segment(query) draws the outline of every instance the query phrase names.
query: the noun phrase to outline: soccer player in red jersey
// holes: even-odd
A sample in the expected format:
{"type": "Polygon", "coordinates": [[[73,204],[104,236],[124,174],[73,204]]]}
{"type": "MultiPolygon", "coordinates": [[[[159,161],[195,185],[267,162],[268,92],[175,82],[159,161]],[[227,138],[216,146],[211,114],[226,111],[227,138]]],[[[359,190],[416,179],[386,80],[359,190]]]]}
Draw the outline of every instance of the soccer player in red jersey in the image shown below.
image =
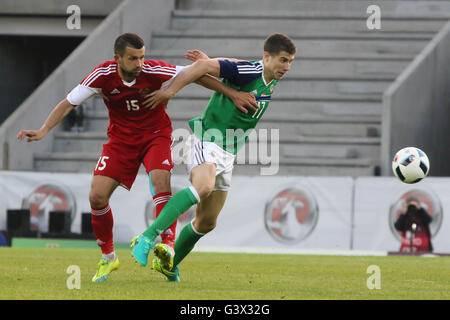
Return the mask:
{"type": "MultiPolygon", "coordinates": [[[[171,151],[172,137],[172,128],[171,121],[165,111],[166,105],[162,103],[149,108],[149,94],[170,84],[183,67],[174,65],[160,61],[144,60],[145,54],[144,42],[137,34],[125,33],[117,38],[114,45],[114,60],[104,62],[95,68],[52,110],[42,127],[38,130],[21,130],[17,138],[22,141],[26,136],[28,142],[40,140],[75,107],[94,95],[101,95],[108,110],[110,122],[107,131],[109,139],[103,146],[103,150],[94,170],[89,196],[93,230],[102,252],[102,257],[98,265],[98,270],[92,279],[93,283],[107,280],[110,273],[118,268],[119,262],[114,250],[113,237],[113,217],[109,202],[111,195],[119,185],[130,191],[142,162],[149,176],[151,191],[156,208],[157,217],[171,196],[170,181],[170,172],[173,167],[171,151]]],[[[252,109],[257,108],[256,100],[251,94],[244,92],[237,92],[213,77],[205,76],[196,83],[229,96],[239,109],[246,106],[252,109]]],[[[162,241],[166,246],[168,254],[173,254],[173,246],[175,235],[176,222],[161,235],[162,241]]]]}

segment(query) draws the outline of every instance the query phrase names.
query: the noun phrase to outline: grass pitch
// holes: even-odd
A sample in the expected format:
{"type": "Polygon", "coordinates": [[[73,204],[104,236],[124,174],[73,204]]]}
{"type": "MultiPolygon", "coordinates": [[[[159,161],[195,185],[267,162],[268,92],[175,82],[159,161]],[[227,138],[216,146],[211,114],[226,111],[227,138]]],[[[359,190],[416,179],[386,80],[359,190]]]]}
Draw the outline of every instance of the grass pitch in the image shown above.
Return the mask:
{"type": "Polygon", "coordinates": [[[96,271],[99,254],[99,249],[0,248],[0,299],[66,299],[97,299],[208,300],[291,300],[314,299],[421,299],[450,299],[450,258],[444,257],[431,258],[408,256],[371,257],[349,256],[318,256],[296,255],[206,253],[192,252],[180,266],[181,283],[170,283],[161,275],[148,266],[144,268],[139,266],[132,261],[129,250],[117,250],[120,261],[120,266],[105,283],[92,283],[91,279],[96,271]],[[81,289],[68,289],[67,280],[72,274],[66,272],[71,265],[77,265],[81,273],[81,289]],[[372,273],[367,273],[367,268],[372,265],[379,266],[381,289],[368,289],[367,282],[372,273]]]}

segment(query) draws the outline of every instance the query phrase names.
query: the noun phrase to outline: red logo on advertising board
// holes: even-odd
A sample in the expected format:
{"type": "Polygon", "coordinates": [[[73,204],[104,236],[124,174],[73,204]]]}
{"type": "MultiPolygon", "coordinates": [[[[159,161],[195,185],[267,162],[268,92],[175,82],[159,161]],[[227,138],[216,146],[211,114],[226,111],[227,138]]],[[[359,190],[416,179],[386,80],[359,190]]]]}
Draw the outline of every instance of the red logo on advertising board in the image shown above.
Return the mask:
{"type": "Polygon", "coordinates": [[[71,212],[71,218],[73,219],[76,213],[76,202],[74,197],[70,190],[62,185],[52,184],[42,184],[32,191],[27,197],[22,200],[22,208],[26,209],[30,209],[30,229],[36,231],[47,231],[48,223],[48,215],[50,211],[66,211],[71,212]]]}
{"type": "Polygon", "coordinates": [[[275,197],[268,201],[265,208],[264,220],[266,229],[275,240],[286,243],[297,243],[307,238],[314,229],[318,221],[319,211],[317,203],[313,195],[307,189],[295,187],[296,188],[287,188],[277,193],[275,197]]]}

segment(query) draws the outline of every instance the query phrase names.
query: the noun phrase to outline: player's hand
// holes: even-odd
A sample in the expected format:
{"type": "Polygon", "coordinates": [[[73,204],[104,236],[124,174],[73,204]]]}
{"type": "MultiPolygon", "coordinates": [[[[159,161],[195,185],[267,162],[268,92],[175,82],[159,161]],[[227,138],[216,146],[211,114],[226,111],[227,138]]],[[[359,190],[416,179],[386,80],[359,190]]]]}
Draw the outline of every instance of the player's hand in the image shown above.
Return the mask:
{"type": "Polygon", "coordinates": [[[142,104],[144,108],[147,108],[151,110],[153,109],[160,104],[163,104],[167,106],[168,101],[175,95],[167,90],[160,89],[153,92],[149,94],[144,97],[145,98],[142,104]]]}
{"type": "Polygon", "coordinates": [[[256,101],[256,99],[254,95],[248,92],[237,92],[234,96],[230,98],[238,109],[243,112],[247,114],[248,113],[248,109],[252,110],[254,112],[260,109],[256,101]]]}
{"type": "Polygon", "coordinates": [[[194,62],[201,59],[209,59],[208,55],[207,55],[203,52],[199,50],[187,50],[186,55],[185,53],[185,58],[194,62]]]}
{"type": "Polygon", "coordinates": [[[46,134],[47,133],[42,130],[21,130],[18,135],[17,138],[18,140],[22,140],[26,137],[28,137],[27,142],[36,141],[41,140],[46,134]]]}

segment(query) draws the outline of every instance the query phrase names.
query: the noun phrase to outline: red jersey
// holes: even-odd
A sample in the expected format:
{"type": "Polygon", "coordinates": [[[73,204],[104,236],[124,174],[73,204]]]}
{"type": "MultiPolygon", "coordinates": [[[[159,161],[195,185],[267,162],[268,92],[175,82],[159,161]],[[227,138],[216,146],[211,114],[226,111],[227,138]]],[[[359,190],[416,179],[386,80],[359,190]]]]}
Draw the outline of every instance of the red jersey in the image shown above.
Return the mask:
{"type": "Polygon", "coordinates": [[[145,60],[143,66],[142,71],[136,79],[129,83],[123,80],[119,75],[117,62],[112,60],[104,62],[95,68],[83,80],[67,97],[68,101],[74,105],[78,105],[90,96],[94,94],[101,94],[108,109],[110,121],[108,128],[108,136],[113,135],[119,135],[122,137],[132,135],[139,135],[157,132],[161,130],[172,126],[170,119],[165,111],[165,107],[162,103],[152,110],[147,108],[143,108],[141,104],[144,100],[144,96],[159,89],[175,76],[182,68],[161,61],[145,60]]]}

